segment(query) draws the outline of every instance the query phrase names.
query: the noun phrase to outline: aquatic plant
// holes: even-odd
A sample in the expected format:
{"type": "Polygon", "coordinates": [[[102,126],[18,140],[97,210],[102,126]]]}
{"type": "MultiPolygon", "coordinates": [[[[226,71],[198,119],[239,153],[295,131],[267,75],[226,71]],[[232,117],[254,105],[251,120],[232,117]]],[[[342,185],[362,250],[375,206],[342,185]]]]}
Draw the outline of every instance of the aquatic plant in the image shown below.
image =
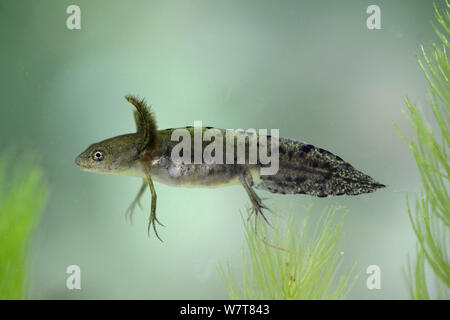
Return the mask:
{"type": "Polygon", "coordinates": [[[0,299],[21,299],[25,298],[25,294],[28,269],[27,263],[28,261],[27,246],[30,234],[39,217],[39,215],[46,201],[47,193],[42,171],[30,160],[17,160],[17,156],[12,166],[9,157],[4,156],[0,158],[0,299]]]}
{"type": "Polygon", "coordinates": [[[433,24],[433,28],[440,41],[439,45],[432,41],[429,53],[421,46],[422,58],[418,58],[418,62],[430,86],[430,97],[429,106],[432,112],[432,119],[428,120],[418,107],[407,98],[405,100],[407,111],[401,110],[414,131],[415,137],[408,139],[397,130],[413,154],[420,174],[422,185],[420,194],[417,198],[413,209],[407,196],[407,209],[411,224],[418,242],[415,258],[408,257],[405,275],[411,297],[415,299],[427,299],[431,297],[429,290],[429,281],[426,276],[427,270],[431,269],[437,283],[439,291],[438,298],[448,294],[450,286],[449,239],[450,215],[450,200],[448,192],[450,169],[450,164],[447,152],[450,146],[449,124],[450,120],[450,67],[447,55],[449,45],[448,38],[450,34],[450,6],[446,0],[446,7],[441,13],[434,4],[434,13],[438,26],[433,24]]]}
{"type": "MultiPolygon", "coordinates": [[[[354,273],[354,266],[338,275],[342,261],[342,237],[343,215],[336,221],[335,217],[338,210],[337,206],[325,209],[315,227],[309,221],[311,206],[306,209],[307,213],[302,227],[295,223],[294,216],[299,215],[293,212],[287,220],[277,216],[272,219],[273,227],[268,226],[264,223],[255,225],[241,215],[244,226],[246,238],[246,248],[243,253],[244,263],[241,283],[236,280],[235,273],[229,262],[225,267],[219,264],[219,274],[226,286],[230,299],[343,299],[349,291],[357,277],[354,273]]],[[[246,211],[250,216],[250,209],[246,211]]]]}

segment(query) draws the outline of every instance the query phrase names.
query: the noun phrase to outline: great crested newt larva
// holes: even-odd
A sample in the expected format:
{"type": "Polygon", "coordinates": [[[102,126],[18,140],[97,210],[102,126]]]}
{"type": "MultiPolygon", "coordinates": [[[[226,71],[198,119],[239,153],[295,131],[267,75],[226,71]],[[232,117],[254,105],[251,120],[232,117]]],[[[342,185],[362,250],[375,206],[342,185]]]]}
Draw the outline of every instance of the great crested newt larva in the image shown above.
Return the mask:
{"type": "MultiPolygon", "coordinates": [[[[161,225],[156,216],[156,193],[153,180],[175,186],[214,187],[233,184],[242,184],[252,202],[252,210],[256,215],[260,215],[267,221],[263,213],[263,209],[269,210],[252,188],[283,194],[304,194],[321,197],[333,195],[356,195],[372,192],[384,186],[332,153],[309,144],[286,138],[279,138],[278,147],[278,172],[272,175],[262,175],[259,170],[266,165],[259,162],[251,164],[249,161],[230,164],[192,161],[186,163],[173,160],[172,151],[179,141],[172,139],[173,128],[158,131],[154,115],[143,99],[142,100],[128,94],[125,99],[136,107],[134,114],[138,132],[114,137],[91,145],[75,159],[75,163],[81,169],[92,172],[118,174],[142,177],[143,183],[137,195],[127,211],[131,215],[148,185],[151,193],[151,207],[148,228],[149,233],[152,227],[157,237],[161,240],[156,229],[156,223],[161,225]]],[[[194,137],[194,127],[186,127],[190,135],[194,137]]],[[[235,146],[234,141],[228,141],[224,138],[224,151],[228,142],[235,146]]],[[[201,149],[205,148],[208,144],[202,140],[201,149]]],[[[261,139],[261,135],[257,135],[258,145],[261,139]]],[[[220,133],[226,130],[218,129],[220,133]]]]}

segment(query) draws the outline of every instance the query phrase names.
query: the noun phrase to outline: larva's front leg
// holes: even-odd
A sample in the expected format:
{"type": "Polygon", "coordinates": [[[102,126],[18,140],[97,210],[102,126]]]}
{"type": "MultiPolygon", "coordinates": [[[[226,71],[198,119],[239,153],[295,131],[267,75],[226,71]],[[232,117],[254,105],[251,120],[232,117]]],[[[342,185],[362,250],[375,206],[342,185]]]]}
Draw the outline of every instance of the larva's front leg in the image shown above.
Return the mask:
{"type": "Polygon", "coordinates": [[[145,190],[147,187],[148,183],[147,182],[144,178],[141,186],[136,196],[128,208],[125,214],[126,214],[126,218],[131,222],[132,222],[132,217],[136,206],[138,206],[142,208],[140,203],[140,199],[145,191],[145,190]]]}
{"type": "Polygon", "coordinates": [[[156,227],[156,222],[162,226],[165,226],[161,223],[160,223],[156,216],[156,205],[157,197],[156,193],[151,176],[150,171],[146,169],[146,178],[151,194],[151,208],[148,226],[148,234],[150,234],[151,227],[153,226],[153,229],[158,239],[162,242],[162,240],[158,234],[156,227]]]}

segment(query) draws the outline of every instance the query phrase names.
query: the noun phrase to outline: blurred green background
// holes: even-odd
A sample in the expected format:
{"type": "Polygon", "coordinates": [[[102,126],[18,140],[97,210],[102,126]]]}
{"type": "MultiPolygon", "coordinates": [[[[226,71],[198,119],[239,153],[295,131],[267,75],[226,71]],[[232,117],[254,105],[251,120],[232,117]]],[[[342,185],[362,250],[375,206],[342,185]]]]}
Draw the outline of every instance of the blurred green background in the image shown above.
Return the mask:
{"type": "Polygon", "coordinates": [[[258,192],[263,197],[271,197],[266,203],[283,211],[292,206],[313,203],[317,213],[329,204],[339,204],[348,211],[344,224],[344,261],[350,266],[356,260],[363,273],[347,297],[364,299],[409,298],[402,272],[407,253],[414,249],[415,239],[406,213],[404,191],[419,191],[420,181],[414,159],[393,128],[391,121],[397,122],[402,132],[412,134],[400,112],[405,94],[420,106],[427,103],[426,84],[415,58],[420,44],[435,39],[430,23],[432,19],[432,2],[420,0],[374,1],[80,1],[24,1],[2,0],[0,4],[0,77],[1,97],[0,120],[0,145],[38,153],[52,193],[33,238],[29,298],[79,298],[214,299],[227,298],[227,292],[216,271],[219,261],[231,261],[236,267],[241,263],[244,232],[239,213],[249,201],[241,186],[212,189],[174,188],[156,183],[158,198],[158,217],[168,227],[159,229],[164,242],[147,237],[148,191],[132,225],[127,224],[123,214],[140,186],[140,180],[136,178],[80,172],[74,164],[74,157],[91,143],[135,130],[131,106],[122,97],[129,92],[144,97],[153,105],[160,128],[194,125],[194,120],[202,120],[204,125],[225,128],[279,128],[281,136],[306,141],[335,153],[390,188],[368,195],[319,199],[301,195],[287,196],[258,192]],[[73,264],[81,266],[81,290],[66,290],[66,267],[73,264]],[[365,268],[373,263],[381,268],[381,290],[367,290],[365,268]],[[66,9],[71,3],[81,6],[81,30],[68,30],[66,9]],[[382,30],[368,30],[366,8],[377,3],[381,9],[382,30]]]}

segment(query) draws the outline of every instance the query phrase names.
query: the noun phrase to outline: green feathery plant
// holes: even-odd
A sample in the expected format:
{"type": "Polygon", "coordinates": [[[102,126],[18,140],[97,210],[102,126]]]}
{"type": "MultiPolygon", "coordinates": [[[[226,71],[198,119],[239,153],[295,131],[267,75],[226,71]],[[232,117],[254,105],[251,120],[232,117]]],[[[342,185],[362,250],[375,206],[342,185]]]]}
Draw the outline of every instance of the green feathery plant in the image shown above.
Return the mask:
{"type": "Polygon", "coordinates": [[[450,271],[449,254],[450,200],[448,192],[450,169],[449,157],[447,153],[450,146],[449,124],[450,120],[450,67],[447,55],[449,45],[448,38],[450,34],[450,6],[446,0],[446,7],[441,13],[434,4],[435,18],[439,26],[433,25],[433,29],[440,40],[439,44],[432,42],[430,51],[428,54],[422,45],[422,59],[418,58],[418,62],[430,86],[431,98],[429,104],[432,111],[433,118],[428,122],[422,112],[407,97],[405,100],[408,112],[402,110],[403,114],[415,132],[415,137],[409,140],[397,130],[406,144],[412,151],[420,174],[422,183],[421,194],[415,202],[415,207],[413,211],[407,196],[407,211],[418,242],[415,258],[408,258],[406,272],[407,281],[411,297],[415,299],[429,299],[430,295],[427,283],[426,270],[430,268],[436,279],[440,293],[438,297],[442,297],[442,294],[448,294],[450,286],[450,271]]]}
{"type": "MultiPolygon", "coordinates": [[[[343,299],[349,291],[357,277],[354,273],[354,266],[337,278],[342,260],[341,252],[343,216],[335,223],[336,207],[325,210],[314,229],[309,221],[311,206],[307,210],[307,215],[301,228],[296,227],[294,219],[295,214],[291,214],[289,218],[285,223],[278,217],[273,228],[260,223],[257,228],[241,215],[245,229],[247,247],[244,251],[244,266],[242,278],[243,284],[239,284],[229,263],[225,268],[219,264],[219,274],[226,286],[230,299],[343,299]]],[[[250,208],[246,211],[250,215],[250,208]]]]}
{"type": "Polygon", "coordinates": [[[25,295],[28,265],[27,244],[32,228],[35,224],[44,205],[47,197],[46,186],[43,180],[43,175],[40,169],[33,165],[30,160],[21,160],[12,165],[8,157],[0,157],[0,300],[7,299],[24,299],[25,295]]]}

